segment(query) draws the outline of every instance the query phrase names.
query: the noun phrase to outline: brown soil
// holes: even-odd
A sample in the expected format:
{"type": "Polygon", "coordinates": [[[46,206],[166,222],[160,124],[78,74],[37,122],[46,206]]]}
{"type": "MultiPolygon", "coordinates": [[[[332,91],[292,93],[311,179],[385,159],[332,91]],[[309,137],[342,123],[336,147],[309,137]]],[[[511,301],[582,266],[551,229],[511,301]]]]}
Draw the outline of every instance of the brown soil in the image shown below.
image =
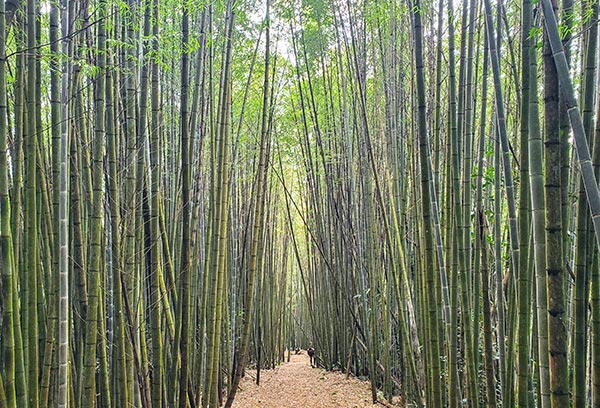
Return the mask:
{"type": "Polygon", "coordinates": [[[244,379],[243,379],[233,405],[234,408],[355,408],[392,406],[388,404],[372,404],[371,393],[369,383],[350,377],[347,381],[344,374],[339,372],[330,372],[317,368],[311,368],[308,357],[304,351],[300,355],[291,355],[291,361],[280,366],[273,370],[261,370],[261,381],[259,386],[255,385],[256,371],[249,369],[244,379]]]}

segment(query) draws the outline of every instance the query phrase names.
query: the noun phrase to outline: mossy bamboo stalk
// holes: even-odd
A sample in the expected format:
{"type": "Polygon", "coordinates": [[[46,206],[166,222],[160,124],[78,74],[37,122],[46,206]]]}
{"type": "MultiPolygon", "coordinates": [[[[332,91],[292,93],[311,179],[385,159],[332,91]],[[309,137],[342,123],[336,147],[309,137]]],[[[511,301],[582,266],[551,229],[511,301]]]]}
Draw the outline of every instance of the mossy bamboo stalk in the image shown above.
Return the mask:
{"type": "Polygon", "coordinates": [[[26,61],[27,65],[26,106],[26,132],[24,136],[25,180],[24,214],[25,233],[24,242],[25,247],[24,256],[26,279],[23,291],[23,308],[22,313],[24,320],[23,340],[25,355],[26,377],[28,392],[27,397],[28,407],[37,408],[39,403],[39,384],[37,380],[39,373],[39,353],[38,296],[39,274],[38,216],[37,193],[38,188],[37,177],[37,152],[38,140],[36,114],[36,68],[38,62],[34,51],[37,43],[36,28],[37,24],[36,19],[37,5],[35,0],[28,0],[26,5],[27,19],[27,45],[29,50],[26,61]]]}
{"type": "MultiPolygon", "coordinates": [[[[98,24],[97,64],[99,68],[94,98],[95,111],[94,120],[94,145],[92,177],[93,189],[93,203],[90,224],[90,269],[89,274],[90,278],[88,295],[89,305],[86,317],[86,325],[84,363],[84,370],[82,374],[84,381],[84,387],[82,401],[83,406],[94,406],[96,402],[96,394],[98,387],[96,383],[96,375],[98,332],[101,326],[98,318],[101,302],[99,298],[100,292],[100,283],[102,251],[102,233],[104,189],[103,165],[105,146],[105,82],[106,50],[106,35],[104,24],[98,24]]],[[[105,0],[100,0],[99,7],[100,15],[104,16],[106,12],[106,4],[105,0]]]]}
{"type": "Polygon", "coordinates": [[[16,386],[15,327],[15,315],[13,311],[13,299],[15,276],[14,271],[11,223],[8,169],[8,149],[7,138],[8,134],[7,119],[8,108],[7,104],[6,57],[6,26],[5,2],[1,2],[0,7],[0,212],[0,254],[2,273],[0,277],[2,305],[2,349],[0,353],[2,357],[2,373],[3,393],[2,400],[7,408],[17,408],[17,399],[16,386]]]}

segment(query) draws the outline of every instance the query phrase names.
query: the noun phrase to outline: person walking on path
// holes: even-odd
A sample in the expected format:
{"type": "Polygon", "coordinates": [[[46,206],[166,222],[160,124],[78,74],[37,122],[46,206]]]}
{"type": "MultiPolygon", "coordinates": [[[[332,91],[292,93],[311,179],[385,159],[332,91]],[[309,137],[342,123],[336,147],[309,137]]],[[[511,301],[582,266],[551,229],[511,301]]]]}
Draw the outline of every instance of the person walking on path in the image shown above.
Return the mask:
{"type": "Polygon", "coordinates": [[[309,355],[311,367],[313,367],[313,369],[316,365],[316,359],[315,350],[312,346],[307,349],[308,356],[309,355]]]}

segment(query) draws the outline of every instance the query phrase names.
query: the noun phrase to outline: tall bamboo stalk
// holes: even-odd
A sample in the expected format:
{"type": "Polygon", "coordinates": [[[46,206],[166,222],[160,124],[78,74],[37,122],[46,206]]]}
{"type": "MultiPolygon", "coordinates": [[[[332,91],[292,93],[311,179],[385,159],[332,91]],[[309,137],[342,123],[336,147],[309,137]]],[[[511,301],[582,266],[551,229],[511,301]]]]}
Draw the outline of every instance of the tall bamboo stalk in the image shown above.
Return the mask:
{"type": "Polygon", "coordinates": [[[1,1],[0,8],[0,212],[0,254],[2,273],[0,279],[2,286],[2,336],[3,340],[1,353],[2,357],[2,372],[0,376],[4,390],[2,402],[8,408],[16,408],[17,398],[16,390],[15,333],[15,316],[13,312],[13,298],[15,277],[14,272],[13,244],[12,239],[9,189],[8,164],[8,136],[7,117],[8,109],[7,102],[6,59],[6,15],[5,4],[1,1]]]}
{"type": "Polygon", "coordinates": [[[38,188],[37,179],[37,164],[38,130],[35,112],[36,108],[36,73],[37,61],[35,50],[37,42],[36,31],[36,18],[37,6],[35,0],[27,0],[27,46],[29,50],[26,60],[27,64],[26,109],[26,131],[24,135],[25,181],[26,194],[24,199],[25,203],[24,214],[25,235],[24,242],[25,248],[24,257],[26,277],[23,293],[23,304],[24,331],[23,335],[28,394],[27,395],[28,407],[38,408],[38,396],[39,353],[38,298],[39,271],[38,218],[37,193],[38,188]]]}
{"type": "MultiPolygon", "coordinates": [[[[535,273],[535,300],[537,324],[537,368],[539,380],[540,407],[550,407],[550,390],[548,340],[548,327],[546,273],[546,243],[544,215],[545,211],[544,178],[543,173],[543,148],[539,114],[539,96],[532,91],[528,102],[530,106],[529,119],[529,147],[531,203],[534,247],[533,245],[535,273]]],[[[534,47],[529,47],[530,58],[529,79],[530,89],[538,89],[538,75],[537,52],[534,47]]]]}
{"type": "MultiPolygon", "coordinates": [[[[98,332],[102,326],[99,320],[99,310],[101,310],[100,287],[102,269],[101,265],[102,251],[102,233],[104,189],[103,184],[103,164],[105,147],[105,82],[106,50],[106,35],[104,24],[99,24],[98,29],[97,62],[99,69],[94,97],[95,112],[94,117],[94,145],[92,163],[93,203],[90,224],[90,276],[88,297],[89,305],[86,317],[86,326],[83,379],[84,383],[82,402],[83,406],[92,406],[96,404],[96,394],[99,387],[96,381],[96,375],[98,332]]],[[[99,7],[100,16],[104,16],[106,11],[106,4],[105,0],[100,0],[99,7]]]]}
{"type": "Polygon", "coordinates": [[[529,165],[530,99],[530,62],[532,42],[531,36],[532,18],[532,8],[530,0],[525,0],[522,5],[521,22],[522,29],[521,42],[522,55],[521,62],[521,94],[522,100],[520,106],[520,148],[521,152],[520,167],[519,215],[519,264],[518,287],[518,370],[518,401],[519,407],[527,408],[529,403],[530,354],[531,312],[531,303],[529,298],[531,285],[532,272],[529,267],[529,244],[531,232],[530,223],[529,165]]]}
{"type": "Polygon", "coordinates": [[[70,51],[70,42],[69,37],[71,26],[68,1],[62,2],[61,31],[64,38],[62,46],[63,60],[62,64],[61,93],[62,104],[60,113],[61,123],[60,127],[59,156],[59,206],[58,210],[59,226],[58,236],[59,250],[59,271],[58,346],[58,394],[57,403],[60,408],[67,408],[69,404],[69,390],[70,380],[69,371],[70,337],[70,318],[69,314],[70,306],[69,282],[70,278],[69,261],[69,218],[68,213],[69,191],[69,128],[67,119],[69,115],[68,105],[70,77],[69,79],[70,63],[66,57],[70,51]]]}
{"type": "Polygon", "coordinates": [[[427,274],[426,278],[428,290],[427,299],[429,304],[428,309],[429,344],[431,356],[432,388],[431,392],[432,398],[432,407],[442,407],[442,390],[438,373],[439,371],[440,347],[436,334],[436,318],[437,312],[433,281],[436,279],[434,269],[428,260],[432,260],[433,248],[433,233],[430,219],[431,205],[428,176],[430,173],[427,168],[429,150],[427,137],[425,95],[425,84],[422,46],[423,42],[421,19],[421,8],[419,0],[415,0],[413,4],[413,24],[415,43],[415,64],[417,76],[418,110],[418,128],[421,169],[421,189],[425,227],[424,235],[426,251],[430,254],[426,256],[425,270],[427,274]]]}

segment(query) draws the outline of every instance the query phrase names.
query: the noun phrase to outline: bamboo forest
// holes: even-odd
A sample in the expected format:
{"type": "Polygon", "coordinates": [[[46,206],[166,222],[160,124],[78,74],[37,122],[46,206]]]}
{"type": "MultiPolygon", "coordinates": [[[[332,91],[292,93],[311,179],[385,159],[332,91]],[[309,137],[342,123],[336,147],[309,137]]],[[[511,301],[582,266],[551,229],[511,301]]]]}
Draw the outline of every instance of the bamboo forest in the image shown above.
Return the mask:
{"type": "Polygon", "coordinates": [[[600,114],[598,0],[0,0],[0,408],[258,407],[600,407],[600,114]],[[326,387],[334,378],[364,390],[363,406],[326,387]],[[244,402],[251,390],[282,392],[276,403],[244,402]],[[277,382],[284,374],[293,377],[290,383],[277,382]]]}

